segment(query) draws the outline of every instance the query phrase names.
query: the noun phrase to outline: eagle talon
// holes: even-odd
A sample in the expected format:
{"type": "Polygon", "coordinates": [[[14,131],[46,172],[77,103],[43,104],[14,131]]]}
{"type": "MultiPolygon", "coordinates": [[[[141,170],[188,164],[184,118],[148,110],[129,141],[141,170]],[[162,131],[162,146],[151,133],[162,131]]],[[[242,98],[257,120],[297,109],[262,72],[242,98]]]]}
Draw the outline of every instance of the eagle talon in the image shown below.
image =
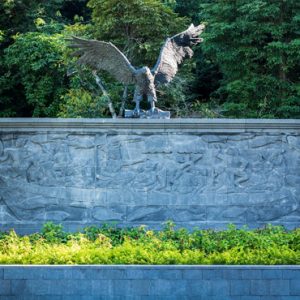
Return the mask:
{"type": "Polygon", "coordinates": [[[133,113],[133,117],[135,118],[139,118],[140,116],[140,109],[134,109],[133,113]]]}
{"type": "Polygon", "coordinates": [[[159,111],[159,109],[155,107],[153,107],[150,109],[150,113],[153,114],[157,114],[159,111]]]}

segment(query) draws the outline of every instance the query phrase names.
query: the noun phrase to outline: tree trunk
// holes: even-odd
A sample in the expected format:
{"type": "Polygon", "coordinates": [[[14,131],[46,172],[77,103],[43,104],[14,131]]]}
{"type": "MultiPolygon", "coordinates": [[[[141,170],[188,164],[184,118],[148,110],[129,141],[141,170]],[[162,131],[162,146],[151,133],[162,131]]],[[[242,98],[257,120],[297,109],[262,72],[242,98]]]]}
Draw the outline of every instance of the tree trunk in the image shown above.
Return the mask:
{"type": "Polygon", "coordinates": [[[113,119],[117,118],[117,116],[112,103],[111,99],[108,94],[102,83],[102,82],[99,76],[98,76],[96,71],[93,71],[93,74],[95,78],[97,84],[100,88],[103,94],[107,100],[108,107],[113,119]]]}

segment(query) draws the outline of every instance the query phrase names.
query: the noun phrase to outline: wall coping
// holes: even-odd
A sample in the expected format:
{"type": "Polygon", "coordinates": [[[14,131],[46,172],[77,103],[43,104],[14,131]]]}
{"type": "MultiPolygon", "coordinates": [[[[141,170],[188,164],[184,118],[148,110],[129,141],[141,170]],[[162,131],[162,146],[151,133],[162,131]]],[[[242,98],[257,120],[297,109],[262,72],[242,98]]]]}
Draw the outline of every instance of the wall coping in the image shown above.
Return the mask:
{"type": "Polygon", "coordinates": [[[22,268],[77,268],[114,269],[134,268],[147,269],[195,269],[250,269],[287,269],[300,270],[300,265],[83,265],[24,265],[16,264],[6,265],[0,264],[0,268],[17,268],[15,267],[22,268]]]}
{"type": "Polygon", "coordinates": [[[120,131],[133,131],[137,130],[150,131],[183,131],[228,132],[248,132],[286,130],[300,131],[300,119],[198,119],[200,118],[189,119],[179,118],[166,120],[158,119],[154,120],[144,119],[93,119],[79,118],[75,119],[51,118],[0,118],[0,131],[20,132],[37,131],[41,132],[58,131],[95,132],[111,130],[120,131]]]}

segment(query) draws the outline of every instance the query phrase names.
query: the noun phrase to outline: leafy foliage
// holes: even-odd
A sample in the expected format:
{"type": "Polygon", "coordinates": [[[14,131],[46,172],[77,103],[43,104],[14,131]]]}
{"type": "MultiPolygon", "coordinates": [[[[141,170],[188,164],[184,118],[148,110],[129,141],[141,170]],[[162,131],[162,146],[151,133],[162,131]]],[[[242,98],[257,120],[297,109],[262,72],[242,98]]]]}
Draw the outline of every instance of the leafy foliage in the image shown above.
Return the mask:
{"type": "Polygon", "coordinates": [[[158,56],[160,48],[163,42],[167,37],[185,29],[188,23],[186,18],[180,18],[173,12],[171,8],[165,5],[158,0],[129,0],[125,1],[111,0],[89,0],[88,5],[92,10],[92,19],[95,25],[95,37],[99,39],[110,40],[122,50],[136,67],[141,64],[150,65],[154,65],[158,56]]]}
{"type": "Polygon", "coordinates": [[[147,230],[145,226],[134,228],[120,228],[116,226],[89,227],[84,229],[83,233],[67,233],[62,230],[62,226],[51,223],[45,224],[41,233],[37,233],[27,236],[19,236],[13,231],[0,234],[0,263],[5,264],[300,264],[300,233],[299,228],[288,232],[282,227],[269,225],[264,228],[255,230],[238,229],[231,224],[226,231],[204,230],[196,229],[190,232],[183,228],[176,230],[174,222],[168,221],[162,231],[147,230]]]}
{"type": "Polygon", "coordinates": [[[51,35],[38,32],[32,32],[16,36],[14,43],[4,51],[4,65],[6,72],[2,77],[1,92],[7,97],[15,90],[15,94],[13,98],[15,103],[22,103],[25,99],[27,102],[26,108],[31,110],[32,116],[56,116],[61,95],[65,92],[66,65],[63,59],[65,45],[60,34],[55,34],[51,35]]]}
{"type": "Polygon", "coordinates": [[[225,115],[232,117],[283,117],[300,117],[300,96],[299,92],[300,76],[300,34],[299,29],[300,23],[300,4],[298,0],[284,1],[270,0],[272,1],[258,0],[249,2],[244,0],[234,1],[214,0],[216,1],[202,1],[201,8],[201,16],[208,24],[206,32],[203,36],[205,40],[204,47],[205,54],[218,64],[223,74],[222,86],[213,94],[223,105],[225,115]]]}
{"type": "Polygon", "coordinates": [[[74,17],[83,16],[88,18],[88,9],[86,5],[87,0],[56,0],[52,1],[44,0],[2,0],[0,3],[0,28],[3,29],[6,34],[7,40],[17,33],[23,33],[31,31],[36,31],[36,20],[42,20],[46,23],[52,21],[68,23],[74,21],[74,17]]]}
{"type": "MultiPolygon", "coordinates": [[[[0,4],[0,117],[14,116],[83,117],[106,117],[110,115],[107,105],[107,100],[95,83],[95,79],[84,70],[76,69],[65,39],[71,35],[110,41],[117,45],[136,66],[153,66],[163,42],[166,37],[181,31],[191,22],[198,24],[205,21],[207,28],[203,35],[204,43],[194,48],[195,52],[194,58],[184,64],[174,82],[158,91],[159,107],[172,111],[172,116],[271,118],[300,118],[300,3],[296,0],[283,1],[273,0],[234,1],[218,0],[127,0],[123,1],[111,0],[58,0],[52,1],[40,0],[2,0],[0,4]]],[[[100,73],[101,78],[115,108],[120,107],[125,89],[106,73],[100,73]]],[[[128,99],[133,99],[133,87],[128,87],[128,99]]],[[[129,100],[125,107],[131,108],[132,104],[129,100]]]]}

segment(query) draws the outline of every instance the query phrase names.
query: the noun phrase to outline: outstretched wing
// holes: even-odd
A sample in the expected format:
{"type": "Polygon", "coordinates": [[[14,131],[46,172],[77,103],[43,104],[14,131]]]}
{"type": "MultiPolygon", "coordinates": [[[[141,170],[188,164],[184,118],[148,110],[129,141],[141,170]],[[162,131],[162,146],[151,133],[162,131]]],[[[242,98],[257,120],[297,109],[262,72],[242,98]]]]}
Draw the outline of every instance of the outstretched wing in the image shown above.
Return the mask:
{"type": "Polygon", "coordinates": [[[190,58],[193,56],[193,52],[190,47],[199,43],[203,41],[199,36],[201,34],[205,27],[203,24],[195,27],[192,23],[187,30],[172,37],[167,39],[164,45],[161,50],[158,60],[152,72],[155,77],[155,84],[166,84],[170,82],[175,76],[178,70],[178,66],[182,63],[183,59],[187,57],[190,58]]]}
{"type": "Polygon", "coordinates": [[[80,56],[78,63],[83,65],[87,65],[92,68],[96,70],[105,70],[109,72],[114,78],[121,82],[125,84],[131,84],[135,83],[135,79],[134,75],[135,69],[131,64],[127,58],[116,46],[111,43],[101,41],[93,40],[87,40],[76,37],[72,37],[70,47],[77,49],[73,54],[75,56],[80,56]]]}

